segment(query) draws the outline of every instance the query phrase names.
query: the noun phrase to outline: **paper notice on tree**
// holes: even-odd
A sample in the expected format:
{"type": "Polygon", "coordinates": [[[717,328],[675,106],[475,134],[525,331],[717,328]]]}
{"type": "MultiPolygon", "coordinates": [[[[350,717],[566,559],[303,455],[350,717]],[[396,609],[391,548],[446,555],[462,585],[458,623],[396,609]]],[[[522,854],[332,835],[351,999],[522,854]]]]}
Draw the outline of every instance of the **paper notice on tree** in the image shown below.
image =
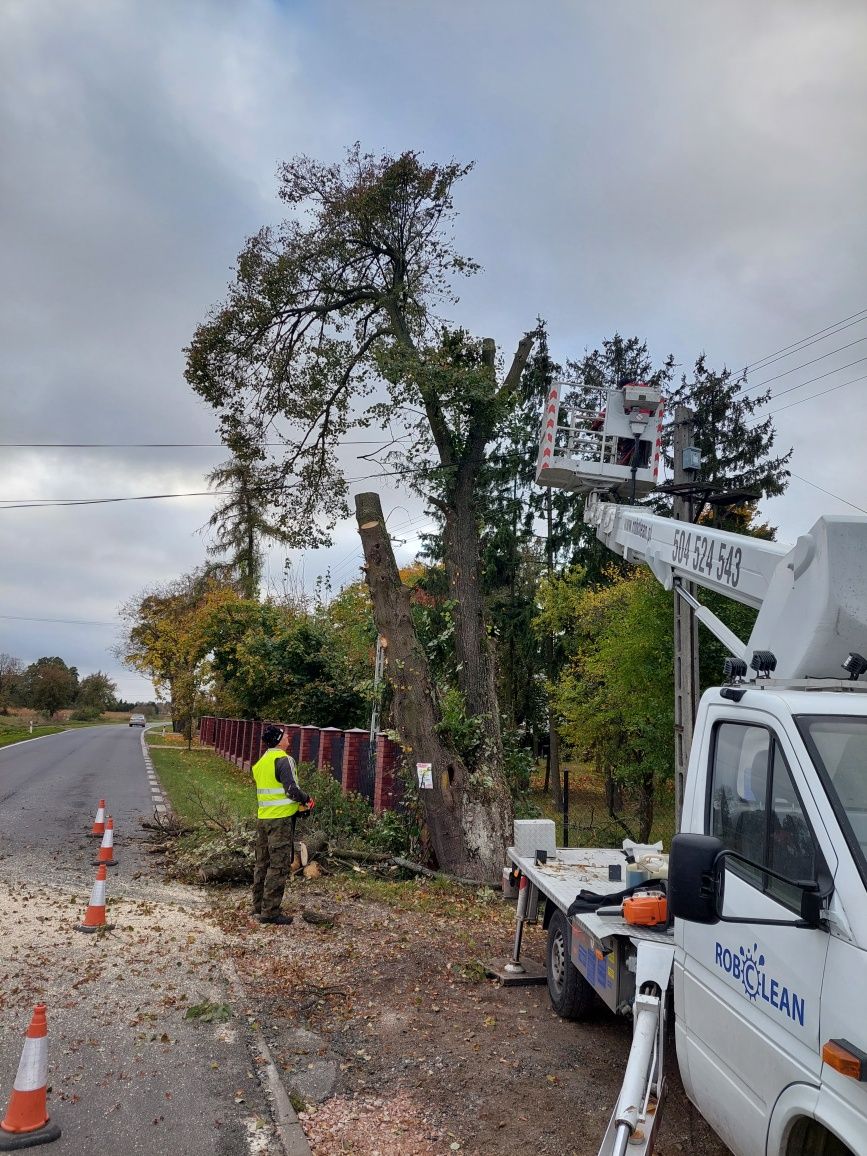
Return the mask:
{"type": "Polygon", "coordinates": [[[416,764],[419,789],[433,789],[432,763],[422,763],[420,762],[416,764]]]}

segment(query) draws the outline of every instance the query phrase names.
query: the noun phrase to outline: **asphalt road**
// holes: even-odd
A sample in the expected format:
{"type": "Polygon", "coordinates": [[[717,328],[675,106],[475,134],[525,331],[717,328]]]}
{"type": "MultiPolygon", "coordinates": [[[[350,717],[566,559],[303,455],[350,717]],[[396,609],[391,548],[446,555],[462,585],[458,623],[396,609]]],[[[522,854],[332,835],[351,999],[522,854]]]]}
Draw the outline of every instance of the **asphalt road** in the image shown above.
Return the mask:
{"type": "Polygon", "coordinates": [[[12,860],[7,866],[18,875],[25,872],[36,882],[56,883],[62,879],[80,887],[82,866],[89,866],[88,853],[93,850],[90,839],[83,843],[91,827],[99,799],[104,798],[114,819],[116,845],[124,847],[121,876],[125,881],[142,866],[140,819],[153,811],[141,747],[141,729],[115,725],[66,731],[0,749],[0,854],[12,860]]]}
{"type": "Polygon", "coordinates": [[[139,728],[108,726],[69,731],[0,749],[0,1113],[5,1113],[32,1005],[42,998],[49,1004],[49,1111],[63,1132],[50,1151],[67,1154],[98,1153],[102,1156],[151,1156],[170,1152],[206,1156],[236,1156],[280,1150],[271,1133],[268,1102],[258,1079],[240,993],[232,993],[222,962],[219,932],[202,917],[202,893],[164,884],[145,851],[140,820],[153,812],[139,728]],[[103,796],[115,821],[116,867],[108,869],[108,916],[117,929],[107,934],[84,935],[74,930],[85,910],[95,874],[93,862],[99,843],[88,837],[97,803],[103,796]],[[185,1018],[185,1009],[200,1002],[232,1009],[228,1022],[205,1023],[185,1018]]]}

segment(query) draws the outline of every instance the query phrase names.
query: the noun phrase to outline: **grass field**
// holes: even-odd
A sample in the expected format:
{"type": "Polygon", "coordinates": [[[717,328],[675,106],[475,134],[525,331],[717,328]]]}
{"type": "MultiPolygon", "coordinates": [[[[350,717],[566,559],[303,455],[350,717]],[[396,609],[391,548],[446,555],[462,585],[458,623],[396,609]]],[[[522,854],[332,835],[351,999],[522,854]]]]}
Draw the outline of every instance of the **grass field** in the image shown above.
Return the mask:
{"type": "Polygon", "coordinates": [[[208,749],[197,748],[187,751],[184,745],[171,743],[172,735],[163,736],[157,729],[148,731],[147,740],[159,780],[170,801],[172,809],[183,821],[193,824],[200,823],[207,818],[227,818],[255,817],[255,793],[249,772],[243,772],[208,749]]]}
{"type": "Polygon", "coordinates": [[[19,742],[59,732],[66,728],[61,725],[48,725],[34,726],[33,733],[30,733],[29,724],[23,725],[20,720],[14,717],[6,718],[0,716],[0,748],[19,742]]]}
{"type": "Polygon", "coordinates": [[[19,714],[0,715],[0,747],[70,729],[77,729],[109,724],[128,725],[129,712],[106,712],[94,721],[74,721],[67,718],[71,711],[61,711],[51,722],[47,722],[31,711],[25,711],[19,714]],[[33,722],[33,732],[29,731],[31,718],[33,722]]]}

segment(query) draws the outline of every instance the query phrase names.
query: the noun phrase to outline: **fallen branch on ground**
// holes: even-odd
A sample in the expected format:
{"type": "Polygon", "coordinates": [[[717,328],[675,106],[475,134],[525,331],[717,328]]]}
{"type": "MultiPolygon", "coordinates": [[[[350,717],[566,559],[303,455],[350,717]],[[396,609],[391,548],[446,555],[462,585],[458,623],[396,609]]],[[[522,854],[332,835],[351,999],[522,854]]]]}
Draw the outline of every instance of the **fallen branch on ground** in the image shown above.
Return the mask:
{"type": "Polygon", "coordinates": [[[501,884],[468,879],[433,870],[403,858],[395,856],[391,860],[395,865],[409,872],[428,878],[471,888],[482,889],[486,888],[493,889],[499,889],[501,884]]]}

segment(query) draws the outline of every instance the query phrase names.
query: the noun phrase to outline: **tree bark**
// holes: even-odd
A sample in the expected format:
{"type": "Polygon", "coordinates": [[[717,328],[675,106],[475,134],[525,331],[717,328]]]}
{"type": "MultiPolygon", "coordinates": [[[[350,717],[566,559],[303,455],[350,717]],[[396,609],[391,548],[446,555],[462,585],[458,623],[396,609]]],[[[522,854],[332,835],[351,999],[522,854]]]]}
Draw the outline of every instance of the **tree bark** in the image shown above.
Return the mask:
{"type": "Polygon", "coordinates": [[[479,562],[481,550],[473,477],[465,476],[463,469],[454,486],[449,507],[445,512],[443,556],[454,618],[456,656],[459,668],[459,680],[467,714],[480,720],[487,743],[486,758],[502,766],[502,736],[497,700],[495,665],[492,646],[486,630],[483,593],[481,587],[479,562]]]}
{"type": "Polygon", "coordinates": [[[511,803],[501,768],[489,764],[472,774],[446,735],[440,733],[441,714],[426,655],[418,639],[412,622],[408,589],[401,583],[377,494],[367,493],[355,496],[356,515],[366,563],[366,579],[371,593],[377,630],[387,641],[386,677],[392,689],[392,711],[411,775],[415,775],[417,762],[431,763],[432,787],[417,790],[438,865],[451,874],[492,883],[500,879],[505,847],[511,834],[511,803]]]}

